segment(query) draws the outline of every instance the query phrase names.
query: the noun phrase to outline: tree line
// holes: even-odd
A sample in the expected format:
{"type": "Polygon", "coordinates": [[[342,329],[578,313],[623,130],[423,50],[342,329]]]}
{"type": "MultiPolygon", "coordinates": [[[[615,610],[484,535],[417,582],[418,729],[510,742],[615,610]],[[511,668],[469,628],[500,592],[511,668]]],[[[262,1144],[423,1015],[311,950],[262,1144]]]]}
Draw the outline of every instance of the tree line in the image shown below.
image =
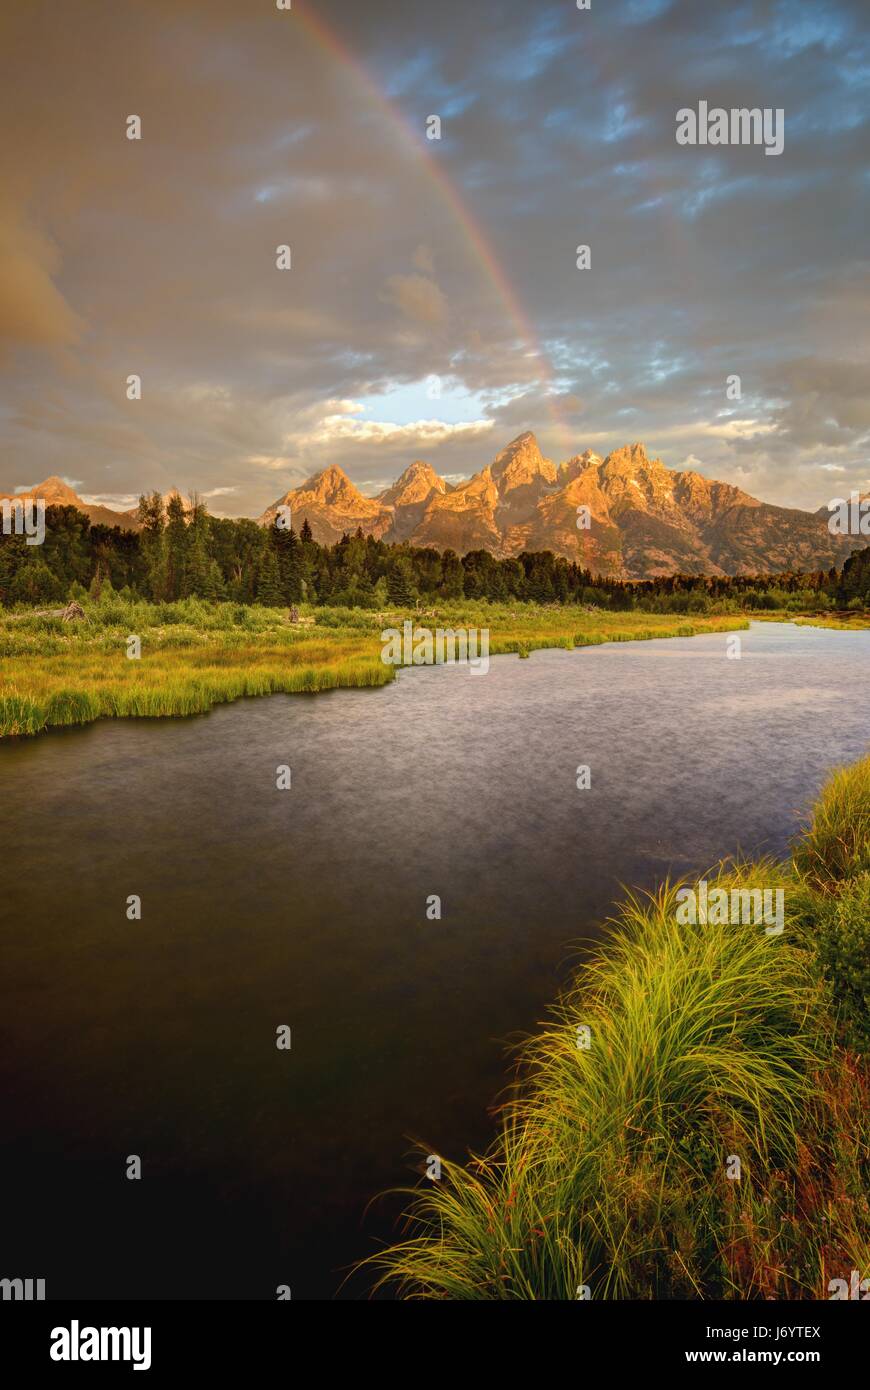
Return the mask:
{"type": "Polygon", "coordinates": [[[870,547],[853,553],[841,569],[730,577],[679,574],[642,581],[625,581],[596,575],[578,563],[544,550],[501,560],[481,549],[464,554],[383,542],[358,531],[329,546],[316,543],[306,519],[299,530],[263,527],[251,519],[215,519],[195,496],[187,507],[178,495],[164,502],[157,493],[140,499],[138,531],[93,524],[74,506],[46,508],[46,537],[42,546],[28,545],[24,536],[0,533],[0,603],[38,605],[113,591],[127,598],[169,602],[188,597],[282,606],[301,603],[378,609],[466,599],[500,602],[577,603],[609,609],[701,613],[737,606],[750,609],[870,606],[870,547]]]}

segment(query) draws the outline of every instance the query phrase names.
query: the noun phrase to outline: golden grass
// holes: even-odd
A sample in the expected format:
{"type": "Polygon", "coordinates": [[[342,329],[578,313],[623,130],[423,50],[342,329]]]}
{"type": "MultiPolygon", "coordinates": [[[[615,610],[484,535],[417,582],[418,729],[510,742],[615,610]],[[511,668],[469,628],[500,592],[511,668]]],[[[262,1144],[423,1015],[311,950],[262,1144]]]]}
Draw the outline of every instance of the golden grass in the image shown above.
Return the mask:
{"type": "Polygon", "coordinates": [[[841,614],[827,615],[810,615],[800,616],[793,619],[796,625],[824,628],[841,631],[854,631],[870,628],[870,612],[856,612],[847,616],[841,614]]]}

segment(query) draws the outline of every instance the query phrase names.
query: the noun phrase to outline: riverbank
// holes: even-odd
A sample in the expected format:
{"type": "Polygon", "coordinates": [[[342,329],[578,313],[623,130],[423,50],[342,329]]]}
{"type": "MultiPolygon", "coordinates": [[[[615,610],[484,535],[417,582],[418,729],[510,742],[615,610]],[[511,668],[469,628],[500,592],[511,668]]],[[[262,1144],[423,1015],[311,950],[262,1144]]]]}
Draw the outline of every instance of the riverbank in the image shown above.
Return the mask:
{"type": "Polygon", "coordinates": [[[525,1045],[499,1137],[489,1153],[460,1166],[443,1161],[441,1180],[426,1183],[410,1197],[407,1237],[373,1259],[380,1281],[400,1297],[473,1300],[534,1299],[824,1299],[843,1296],[870,1273],[870,1089],[870,757],[830,778],[788,863],[724,864],[707,876],[708,888],[765,888],[784,893],[784,931],[769,934],[762,925],[678,924],[678,884],[666,883],[650,897],[631,896],[619,909],[604,947],[580,968],[545,1028],[525,1045]]]}
{"type": "Polygon", "coordinates": [[[850,613],[838,613],[830,615],[798,615],[794,620],[798,626],[810,626],[842,631],[852,631],[865,630],[870,627],[870,613],[857,611],[850,613]]]}
{"type": "Polygon", "coordinates": [[[675,618],[667,615],[591,612],[578,607],[464,603],[420,611],[375,613],[361,609],[300,608],[296,623],[283,609],[189,600],[173,604],[124,603],[114,597],[107,602],[84,602],[85,619],[65,623],[58,615],[0,614],[0,737],[35,735],[50,727],[88,723],[103,717],[162,717],[201,714],[218,704],[249,696],[383,685],[395,678],[397,667],[381,660],[381,631],[411,618],[419,627],[489,630],[489,653],[527,656],[536,649],[580,647],[610,642],[690,636],[748,628],[744,616],[675,618]],[[128,659],[128,637],[139,637],[141,657],[128,659]]]}

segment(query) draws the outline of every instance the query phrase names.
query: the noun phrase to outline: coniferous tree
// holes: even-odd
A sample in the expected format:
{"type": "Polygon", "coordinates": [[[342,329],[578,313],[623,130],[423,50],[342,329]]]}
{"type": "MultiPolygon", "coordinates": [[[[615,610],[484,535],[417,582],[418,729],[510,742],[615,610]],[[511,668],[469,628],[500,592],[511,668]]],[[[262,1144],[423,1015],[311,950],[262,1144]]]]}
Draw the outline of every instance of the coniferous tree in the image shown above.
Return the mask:
{"type": "Polygon", "coordinates": [[[226,588],[219,566],[215,560],[208,560],[203,589],[203,596],[214,602],[220,601],[226,597],[226,588]]]}
{"type": "Polygon", "coordinates": [[[394,607],[409,608],[414,605],[414,594],[410,578],[410,563],[404,555],[396,561],[387,575],[387,594],[389,601],[394,607]]]}
{"type": "Polygon", "coordinates": [[[191,500],[191,508],[187,525],[187,552],[183,588],[184,595],[206,596],[211,561],[208,553],[209,527],[209,520],[204,503],[194,496],[191,500]]]}
{"type": "Polygon", "coordinates": [[[282,592],[287,603],[298,603],[302,598],[302,567],[301,542],[292,528],[284,529],[274,526],[269,529],[269,539],[277,557],[282,592]]]}
{"type": "Polygon", "coordinates": [[[150,496],[140,495],[137,514],[140,527],[141,544],[144,556],[146,586],[152,599],[160,600],[166,597],[167,584],[166,569],[166,547],[164,531],[164,512],[162,498],[158,492],[153,492],[150,496]]]}
{"type": "Polygon", "coordinates": [[[282,592],[279,567],[275,553],[271,546],[267,546],[263,553],[259,566],[257,576],[256,596],[258,602],[266,606],[281,607],[284,603],[284,597],[282,592]]]}
{"type": "Polygon", "coordinates": [[[461,562],[455,551],[447,549],[441,556],[441,579],[439,590],[442,597],[455,600],[464,597],[465,572],[461,562]]]}
{"type": "Polygon", "coordinates": [[[166,594],[170,602],[184,596],[190,545],[183,499],[174,492],[167,503],[166,547],[166,594]]]}

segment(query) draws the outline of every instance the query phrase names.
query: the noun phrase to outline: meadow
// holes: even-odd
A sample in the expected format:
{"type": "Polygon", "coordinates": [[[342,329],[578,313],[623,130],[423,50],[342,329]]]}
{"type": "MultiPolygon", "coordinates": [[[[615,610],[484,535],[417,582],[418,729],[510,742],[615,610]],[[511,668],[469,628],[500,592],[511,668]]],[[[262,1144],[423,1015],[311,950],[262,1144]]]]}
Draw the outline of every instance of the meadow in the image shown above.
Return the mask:
{"type": "Polygon", "coordinates": [[[73,621],[25,610],[0,614],[0,737],[37,734],[48,727],[87,723],[103,717],[162,717],[201,714],[217,704],[248,696],[384,685],[395,678],[396,667],[381,660],[381,632],[410,618],[419,626],[489,629],[491,654],[513,653],[526,658],[533,650],[552,647],[573,648],[609,642],[688,636],[748,627],[742,616],[676,618],[667,615],[589,611],[579,606],[463,602],[413,610],[377,612],[359,608],[300,607],[295,623],[286,609],[193,599],[169,603],[127,602],[113,596],[104,601],[83,600],[84,618],[73,621]],[[127,657],[127,638],[133,634],[141,640],[141,657],[127,657]]]}
{"type": "Polygon", "coordinates": [[[444,1163],[441,1178],[409,1193],[405,1236],[371,1260],[381,1283],[399,1297],[472,1300],[557,1299],[826,1299],[867,1296],[870,1289],[870,865],[870,758],[832,775],[787,863],[723,863],[706,878],[727,889],[761,883],[784,890],[787,922],[780,936],[750,925],[677,925],[677,883],[666,882],[650,895],[629,894],[609,924],[609,934],[593,956],[583,961],[545,1026],[523,1045],[493,1148],[461,1165],[444,1163]]]}

